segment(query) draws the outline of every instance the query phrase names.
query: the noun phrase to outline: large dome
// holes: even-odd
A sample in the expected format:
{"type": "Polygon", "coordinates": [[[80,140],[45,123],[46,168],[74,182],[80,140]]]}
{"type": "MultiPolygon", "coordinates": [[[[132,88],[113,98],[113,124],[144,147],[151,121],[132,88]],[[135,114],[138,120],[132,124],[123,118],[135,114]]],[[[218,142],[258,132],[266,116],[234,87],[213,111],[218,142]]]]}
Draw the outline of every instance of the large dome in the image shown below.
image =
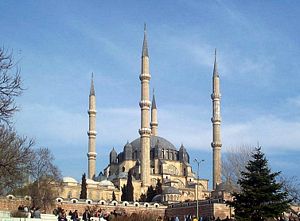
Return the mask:
{"type": "MultiPolygon", "coordinates": [[[[161,148],[164,149],[169,149],[176,150],[175,146],[167,140],[164,138],[157,136],[151,136],[150,141],[150,148],[154,148],[156,145],[161,148]]],[[[138,138],[131,142],[133,149],[140,149],[140,138],[138,138]]]]}

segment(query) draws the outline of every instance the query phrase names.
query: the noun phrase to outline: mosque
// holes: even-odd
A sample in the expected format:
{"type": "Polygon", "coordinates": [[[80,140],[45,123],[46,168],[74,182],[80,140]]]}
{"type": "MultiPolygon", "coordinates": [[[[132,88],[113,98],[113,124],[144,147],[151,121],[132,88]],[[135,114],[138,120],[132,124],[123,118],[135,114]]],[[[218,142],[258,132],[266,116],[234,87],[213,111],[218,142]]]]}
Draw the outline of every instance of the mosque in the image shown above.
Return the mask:
{"type": "MultiPolygon", "coordinates": [[[[155,99],[155,94],[150,102],[150,82],[151,76],[149,70],[149,60],[146,27],[145,29],[142,49],[141,66],[141,73],[139,77],[141,84],[141,99],[139,103],[141,114],[141,127],[139,130],[139,137],[131,142],[127,142],[124,147],[122,152],[119,153],[113,148],[110,153],[109,158],[109,163],[99,175],[96,174],[96,112],[96,94],[93,79],[92,77],[89,98],[89,109],[88,151],[87,155],[88,159],[87,188],[88,199],[95,201],[112,201],[113,191],[117,200],[121,202],[121,187],[126,184],[129,171],[131,172],[133,178],[134,196],[134,201],[138,201],[142,193],[146,193],[149,186],[151,185],[155,187],[158,180],[160,180],[162,184],[163,193],[153,199],[162,202],[176,202],[211,198],[211,192],[208,188],[208,180],[199,178],[192,169],[191,164],[191,160],[186,148],[182,145],[177,148],[169,141],[158,134],[158,110],[155,99]]],[[[213,155],[213,189],[214,191],[221,182],[221,141],[220,126],[221,122],[220,111],[220,101],[219,76],[217,68],[216,53],[212,80],[213,84],[213,91],[211,95],[213,111],[212,122],[212,129],[213,139],[211,144],[213,155]]],[[[81,184],[73,178],[69,177],[63,177],[63,187],[59,197],[66,199],[78,199],[81,191],[81,184]]]]}

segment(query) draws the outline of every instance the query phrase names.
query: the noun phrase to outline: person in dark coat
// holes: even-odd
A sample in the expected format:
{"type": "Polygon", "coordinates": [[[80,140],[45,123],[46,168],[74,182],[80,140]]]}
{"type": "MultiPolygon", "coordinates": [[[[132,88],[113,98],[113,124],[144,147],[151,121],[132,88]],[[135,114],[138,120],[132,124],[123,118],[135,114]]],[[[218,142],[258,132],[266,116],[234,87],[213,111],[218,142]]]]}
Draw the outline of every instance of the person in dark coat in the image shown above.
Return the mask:
{"type": "Polygon", "coordinates": [[[86,211],[84,212],[82,217],[84,221],[90,221],[91,216],[88,210],[84,210],[86,211]]]}

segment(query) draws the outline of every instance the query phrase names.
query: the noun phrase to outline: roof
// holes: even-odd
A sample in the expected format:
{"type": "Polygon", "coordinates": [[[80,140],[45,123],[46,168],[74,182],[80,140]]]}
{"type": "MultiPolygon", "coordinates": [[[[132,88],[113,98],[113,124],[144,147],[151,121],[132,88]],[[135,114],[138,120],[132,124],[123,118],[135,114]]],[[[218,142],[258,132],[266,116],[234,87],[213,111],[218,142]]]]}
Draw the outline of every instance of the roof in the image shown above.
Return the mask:
{"type": "Polygon", "coordinates": [[[170,186],[169,187],[165,187],[163,190],[163,194],[180,194],[179,190],[177,188],[170,186]]]}
{"type": "MultiPolygon", "coordinates": [[[[152,148],[159,147],[163,149],[167,149],[176,150],[176,147],[170,142],[164,138],[163,137],[155,136],[152,135],[150,138],[150,148],[152,148]]],[[[140,149],[140,138],[138,138],[131,142],[133,149],[140,149]]]]}
{"type": "Polygon", "coordinates": [[[66,183],[78,183],[74,178],[70,177],[63,177],[63,182],[66,183]]]}
{"type": "Polygon", "coordinates": [[[111,181],[107,180],[103,180],[101,181],[100,181],[99,185],[102,186],[110,186],[114,187],[114,185],[111,181]]]}

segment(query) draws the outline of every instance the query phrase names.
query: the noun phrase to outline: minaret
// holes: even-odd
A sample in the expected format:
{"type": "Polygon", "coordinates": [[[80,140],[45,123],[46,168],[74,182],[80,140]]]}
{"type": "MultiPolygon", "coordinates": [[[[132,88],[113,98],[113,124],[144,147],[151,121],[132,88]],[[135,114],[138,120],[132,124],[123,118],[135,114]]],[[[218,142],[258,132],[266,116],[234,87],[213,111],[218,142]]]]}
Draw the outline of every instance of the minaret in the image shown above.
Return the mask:
{"type": "Polygon", "coordinates": [[[217,185],[221,183],[221,145],[222,147],[221,138],[221,132],[220,128],[221,124],[220,103],[221,96],[220,91],[220,83],[219,74],[217,68],[216,53],[216,49],[215,52],[215,57],[213,75],[213,92],[211,95],[213,110],[213,117],[211,118],[213,129],[213,140],[211,144],[213,151],[213,189],[215,190],[217,186],[217,185]]]}
{"type": "Polygon", "coordinates": [[[146,32],[146,24],[144,27],[144,38],[143,43],[141,69],[141,73],[139,77],[141,82],[141,100],[139,103],[141,110],[141,128],[139,131],[140,136],[141,156],[141,180],[143,186],[150,186],[150,138],[151,132],[149,118],[149,112],[151,103],[149,97],[149,84],[151,76],[149,70],[149,61],[147,41],[146,32]]]}
{"type": "Polygon", "coordinates": [[[151,133],[153,136],[157,136],[158,121],[157,118],[157,109],[155,100],[154,89],[153,91],[153,95],[151,107],[151,124],[150,122],[151,129],[151,133]]]}
{"type": "Polygon", "coordinates": [[[89,118],[89,131],[87,132],[88,136],[88,155],[87,153],[88,159],[88,178],[92,180],[95,176],[96,160],[96,154],[97,156],[96,149],[96,133],[97,135],[96,128],[96,99],[94,85],[93,79],[93,75],[92,73],[91,85],[89,99],[89,108],[88,112],[89,118]]]}

